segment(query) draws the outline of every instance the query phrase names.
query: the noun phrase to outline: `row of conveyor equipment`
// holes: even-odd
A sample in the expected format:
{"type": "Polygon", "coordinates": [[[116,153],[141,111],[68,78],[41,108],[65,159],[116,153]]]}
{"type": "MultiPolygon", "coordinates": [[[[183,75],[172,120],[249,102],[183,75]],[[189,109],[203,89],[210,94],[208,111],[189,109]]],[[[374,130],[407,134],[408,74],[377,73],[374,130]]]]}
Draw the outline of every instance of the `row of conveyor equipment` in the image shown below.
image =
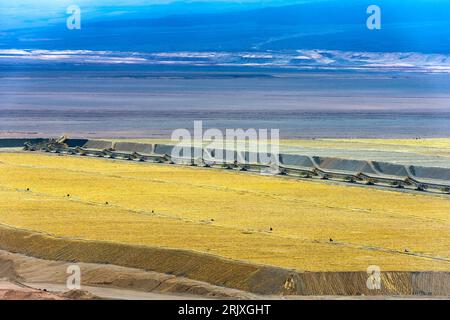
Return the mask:
{"type": "Polygon", "coordinates": [[[23,150],[32,151],[39,151],[72,155],[97,157],[135,161],[146,161],[160,163],[181,164],[208,167],[217,167],[247,171],[254,171],[307,178],[315,178],[335,180],[358,184],[387,186],[395,188],[405,188],[446,194],[450,194],[450,169],[446,168],[416,166],[364,160],[355,160],[293,154],[262,154],[236,150],[223,150],[219,152],[213,149],[185,146],[176,150],[174,145],[127,142],[115,142],[104,140],[72,139],[64,137],[58,139],[41,139],[37,141],[25,141],[23,150]]]}

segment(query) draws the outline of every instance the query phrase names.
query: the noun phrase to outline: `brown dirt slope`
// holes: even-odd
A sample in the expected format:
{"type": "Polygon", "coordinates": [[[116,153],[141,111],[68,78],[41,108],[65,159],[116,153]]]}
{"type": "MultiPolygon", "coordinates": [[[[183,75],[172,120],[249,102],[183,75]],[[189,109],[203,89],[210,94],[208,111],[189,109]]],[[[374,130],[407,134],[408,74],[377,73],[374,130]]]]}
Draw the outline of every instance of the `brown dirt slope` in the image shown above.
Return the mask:
{"type": "MultiPolygon", "coordinates": [[[[211,255],[183,250],[179,250],[96,241],[88,241],[54,237],[47,235],[8,227],[0,225],[0,245],[2,249],[12,252],[19,252],[26,255],[44,259],[63,261],[111,264],[171,274],[205,282],[215,285],[227,287],[260,294],[319,295],[375,295],[379,294],[390,295],[427,295],[446,296],[450,295],[450,289],[448,285],[450,278],[450,272],[383,272],[382,277],[382,290],[368,290],[366,285],[367,274],[363,272],[300,272],[279,268],[252,264],[226,259],[211,255]]],[[[7,271],[11,266],[0,266],[7,271]]]]}
{"type": "MultiPolygon", "coordinates": [[[[256,298],[252,294],[237,290],[215,286],[204,282],[197,281],[182,277],[132,268],[128,268],[109,264],[101,264],[77,262],[76,265],[80,268],[82,289],[89,291],[89,288],[120,289],[127,298],[127,291],[131,290],[139,297],[143,297],[138,292],[157,294],[157,298],[166,297],[183,298],[222,298],[245,299],[256,298]]],[[[73,262],[45,260],[0,250],[0,278],[15,283],[26,283],[34,288],[51,287],[64,289],[68,278],[67,269],[73,262]]],[[[72,298],[76,295],[76,292],[71,292],[72,298]]],[[[0,285],[0,290],[5,288],[0,285]]]]}

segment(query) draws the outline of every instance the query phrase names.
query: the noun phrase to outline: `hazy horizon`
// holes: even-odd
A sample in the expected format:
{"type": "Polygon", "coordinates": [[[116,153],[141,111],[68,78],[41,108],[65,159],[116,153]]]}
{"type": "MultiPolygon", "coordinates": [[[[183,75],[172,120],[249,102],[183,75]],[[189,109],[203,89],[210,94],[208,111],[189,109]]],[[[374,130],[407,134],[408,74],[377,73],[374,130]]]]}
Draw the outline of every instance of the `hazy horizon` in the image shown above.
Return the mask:
{"type": "Polygon", "coordinates": [[[67,11],[70,1],[42,1],[21,0],[14,2],[0,1],[0,133],[4,135],[58,135],[66,132],[74,135],[139,137],[150,136],[167,136],[175,127],[191,128],[193,120],[204,120],[207,126],[222,128],[229,127],[280,128],[284,137],[433,137],[450,136],[450,21],[446,13],[450,11],[450,3],[440,0],[429,1],[417,0],[407,2],[382,0],[376,2],[381,7],[381,30],[369,30],[366,25],[368,1],[276,1],[152,1],[128,0],[119,4],[113,1],[79,1],[81,28],[72,30],[66,27],[67,11]]]}

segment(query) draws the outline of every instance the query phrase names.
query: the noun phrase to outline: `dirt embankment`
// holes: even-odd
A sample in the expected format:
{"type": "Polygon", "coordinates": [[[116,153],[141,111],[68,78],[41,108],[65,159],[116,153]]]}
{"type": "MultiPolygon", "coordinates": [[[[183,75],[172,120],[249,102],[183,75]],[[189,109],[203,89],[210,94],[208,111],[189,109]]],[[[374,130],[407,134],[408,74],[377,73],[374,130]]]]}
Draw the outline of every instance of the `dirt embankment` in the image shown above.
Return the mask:
{"type": "MultiPolygon", "coordinates": [[[[68,290],[64,292],[55,292],[26,285],[14,280],[9,279],[5,280],[0,280],[0,300],[88,300],[101,299],[85,290],[68,290]]],[[[4,257],[0,257],[0,265],[4,264],[4,257]]],[[[9,262],[13,262],[12,260],[8,260],[9,262]]],[[[0,277],[1,279],[1,272],[0,277]]]]}
{"type": "Polygon", "coordinates": [[[25,287],[17,284],[5,281],[0,281],[0,300],[64,300],[65,298],[57,294],[46,292],[32,288],[25,287]]]}
{"type": "MultiPolygon", "coordinates": [[[[106,264],[86,263],[79,262],[75,264],[80,267],[82,290],[69,291],[66,287],[66,281],[70,274],[67,273],[68,267],[75,263],[70,262],[45,260],[0,250],[0,279],[5,279],[12,287],[14,283],[14,288],[9,287],[0,281],[0,291],[5,290],[16,291],[20,300],[20,292],[35,292],[34,288],[58,288],[59,292],[65,292],[58,297],[73,299],[84,299],[89,298],[84,290],[89,292],[91,288],[115,288],[125,290],[118,293],[115,298],[121,298],[122,293],[125,299],[128,294],[127,290],[156,293],[154,296],[144,295],[130,295],[134,297],[143,298],[191,298],[201,297],[206,298],[226,298],[243,299],[254,298],[252,294],[231,289],[214,286],[206,283],[172,275],[106,264]]],[[[42,290],[36,292],[45,294],[42,290]]],[[[109,295],[107,289],[105,294],[109,295]]]]}
{"type": "MultiPolygon", "coordinates": [[[[369,290],[366,285],[368,277],[367,272],[301,272],[274,267],[257,265],[190,251],[129,245],[107,242],[60,238],[4,226],[0,226],[0,249],[48,260],[82,263],[109,264],[116,265],[103,272],[95,272],[88,268],[83,274],[84,281],[91,285],[110,285],[138,290],[151,291],[156,289],[171,292],[181,292],[207,296],[236,297],[247,298],[239,292],[221,291],[219,287],[236,289],[241,291],[264,295],[327,295],[331,296],[382,295],[419,295],[450,296],[450,272],[381,272],[381,290],[369,290]],[[120,276],[121,267],[140,269],[126,276],[120,276]],[[160,274],[150,276],[142,274],[143,270],[149,270],[160,274]]],[[[16,263],[4,259],[0,266],[0,277],[4,276],[20,278],[26,269],[26,263],[19,264],[22,269],[18,268],[16,263]]],[[[49,282],[45,275],[37,273],[29,279],[35,282],[49,282]]],[[[52,275],[66,279],[65,268],[52,271],[52,275]]]]}

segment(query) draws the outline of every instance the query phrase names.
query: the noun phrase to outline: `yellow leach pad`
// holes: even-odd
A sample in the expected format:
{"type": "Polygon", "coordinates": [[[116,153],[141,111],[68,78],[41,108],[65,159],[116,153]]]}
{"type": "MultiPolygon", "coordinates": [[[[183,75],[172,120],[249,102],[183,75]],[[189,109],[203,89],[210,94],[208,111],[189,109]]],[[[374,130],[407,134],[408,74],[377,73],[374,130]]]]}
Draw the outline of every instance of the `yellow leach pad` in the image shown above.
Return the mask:
{"type": "Polygon", "coordinates": [[[0,224],[51,234],[55,236],[194,250],[239,260],[309,271],[365,271],[369,265],[377,265],[384,271],[450,270],[450,198],[445,196],[424,195],[376,189],[266,176],[214,169],[119,161],[91,158],[24,153],[0,153],[0,224]]]}

